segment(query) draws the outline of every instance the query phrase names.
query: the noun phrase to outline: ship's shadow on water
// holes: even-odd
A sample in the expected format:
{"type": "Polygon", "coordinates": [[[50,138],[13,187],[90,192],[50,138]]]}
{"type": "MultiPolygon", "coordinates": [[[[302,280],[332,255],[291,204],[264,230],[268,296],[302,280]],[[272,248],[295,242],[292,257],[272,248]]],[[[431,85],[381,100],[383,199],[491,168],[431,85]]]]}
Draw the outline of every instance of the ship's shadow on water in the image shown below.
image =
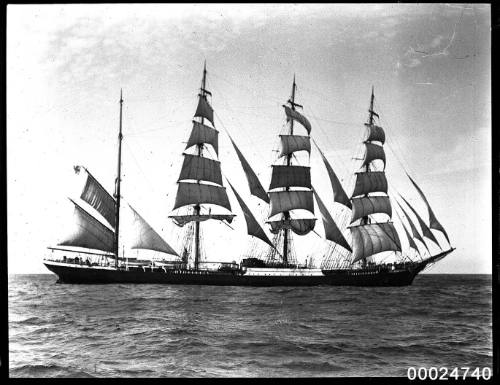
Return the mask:
{"type": "Polygon", "coordinates": [[[492,365],[491,306],[491,276],[419,275],[412,286],[399,288],[324,287],[294,288],[290,287],[270,288],[169,285],[55,285],[56,277],[51,275],[21,275],[9,277],[9,326],[10,376],[15,377],[145,377],[272,376],[405,376],[408,366],[484,367],[492,365]]]}

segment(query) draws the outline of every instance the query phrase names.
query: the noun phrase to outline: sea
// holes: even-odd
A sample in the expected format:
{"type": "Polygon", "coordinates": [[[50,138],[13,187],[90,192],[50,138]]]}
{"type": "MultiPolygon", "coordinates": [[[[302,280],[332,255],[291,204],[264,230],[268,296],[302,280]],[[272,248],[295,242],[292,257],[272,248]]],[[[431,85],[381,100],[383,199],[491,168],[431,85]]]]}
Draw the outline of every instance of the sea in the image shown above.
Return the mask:
{"type": "Polygon", "coordinates": [[[86,285],[57,284],[55,275],[10,275],[8,283],[9,331],[9,377],[333,377],[356,376],[406,376],[409,367],[446,367],[451,371],[454,367],[492,368],[492,304],[491,275],[427,275],[418,275],[412,286],[387,288],[339,287],[288,287],[268,288],[171,285],[136,285],[132,284],[86,285]]]}

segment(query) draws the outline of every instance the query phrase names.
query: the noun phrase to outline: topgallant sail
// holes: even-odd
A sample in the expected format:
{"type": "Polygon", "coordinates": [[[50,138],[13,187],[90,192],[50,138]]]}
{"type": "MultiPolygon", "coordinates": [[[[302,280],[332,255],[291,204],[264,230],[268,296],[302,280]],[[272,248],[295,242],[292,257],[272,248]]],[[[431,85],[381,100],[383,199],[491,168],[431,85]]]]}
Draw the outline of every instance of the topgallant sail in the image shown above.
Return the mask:
{"type": "Polygon", "coordinates": [[[427,208],[429,221],[425,220],[404,196],[397,198],[385,175],[386,156],[384,150],[387,135],[379,122],[379,115],[374,109],[374,92],[372,87],[368,119],[365,124],[364,155],[354,175],[355,179],[351,195],[347,193],[330,162],[312,136],[312,124],[303,112],[304,107],[296,102],[296,84],[294,76],[291,96],[284,105],[285,131],[279,135],[278,157],[272,166],[269,186],[267,192],[243,152],[225,128],[246,178],[249,191],[267,210],[267,219],[254,215],[246,197],[246,189],[230,182],[228,176],[223,176],[219,156],[219,132],[215,127],[212,93],[206,88],[207,72],[205,64],[196,108],[177,183],[177,189],[170,219],[184,235],[180,247],[174,249],[129,203],[123,207],[129,215],[132,231],[125,242],[131,250],[141,249],[161,254],[161,258],[141,260],[132,257],[120,242],[120,228],[127,225],[121,216],[121,190],[122,97],[120,95],[120,123],[118,137],[118,164],[114,195],[110,194],[84,166],[75,166],[75,171],[87,177],[79,199],[70,198],[74,208],[74,226],[57,246],[51,247],[43,263],[65,283],[155,283],[266,286],[348,285],[367,286],[398,286],[411,284],[418,273],[453,251],[448,235],[436,216],[422,190],[408,174],[410,181],[427,208]],[[204,257],[202,227],[217,221],[230,225],[236,216],[230,202],[231,194],[236,200],[245,220],[247,234],[253,241],[251,255],[234,256],[235,262],[214,261],[204,257]],[[319,268],[311,261],[302,264],[294,245],[307,236],[321,237],[325,247],[319,268]],[[311,156],[315,147],[329,176],[333,201],[323,200],[324,193],[313,186],[311,156]],[[449,246],[444,252],[433,230],[441,233],[449,246]],[[437,247],[442,250],[434,254],[430,251],[437,247]],[[316,226],[319,218],[323,226],[316,226]]]}

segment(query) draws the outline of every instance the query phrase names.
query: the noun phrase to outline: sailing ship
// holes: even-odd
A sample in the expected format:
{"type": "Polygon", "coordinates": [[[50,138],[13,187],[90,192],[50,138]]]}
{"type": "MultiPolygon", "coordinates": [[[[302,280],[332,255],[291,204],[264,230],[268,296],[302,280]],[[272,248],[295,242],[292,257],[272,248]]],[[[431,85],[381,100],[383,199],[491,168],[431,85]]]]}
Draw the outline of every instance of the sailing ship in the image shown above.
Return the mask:
{"type": "Polygon", "coordinates": [[[60,283],[153,283],[213,285],[274,286],[348,285],[359,286],[397,286],[410,285],[417,274],[454,251],[444,228],[437,219],[423,191],[407,173],[409,179],[428,209],[429,226],[404,196],[389,192],[385,171],[386,158],[384,148],[386,136],[374,107],[374,92],[372,88],[365,138],[362,143],[365,149],[361,167],[356,171],[353,192],[349,197],[327,158],[311,135],[312,126],[296,101],[296,84],[294,75],[291,96],[284,105],[286,133],[279,135],[280,146],[277,161],[273,164],[269,190],[265,190],[253,169],[227,130],[227,134],[243,169],[251,195],[259,199],[268,210],[266,223],[273,237],[269,236],[235,187],[224,177],[243,213],[248,236],[253,240],[252,248],[255,252],[230,263],[209,261],[202,257],[203,245],[202,228],[215,220],[229,225],[235,217],[224,184],[218,147],[219,133],[215,126],[211,92],[206,87],[207,72],[205,64],[193,125],[183,156],[182,168],[177,183],[177,191],[172,214],[168,217],[184,232],[182,246],[177,250],[169,245],[130,204],[121,205],[122,96],[120,92],[120,119],[118,137],[118,158],[115,191],[112,196],[84,166],[75,166],[75,172],[85,174],[86,182],[78,201],[70,198],[74,208],[75,227],[68,237],[49,249],[49,254],[44,259],[45,266],[57,275],[60,283]],[[300,263],[294,248],[294,238],[313,233],[320,236],[315,230],[316,222],[314,201],[316,202],[323,226],[326,251],[322,253],[320,266],[316,267],[312,262],[300,263]],[[120,252],[120,213],[125,208],[132,214],[134,234],[130,242],[130,249],[152,250],[170,257],[159,261],[133,259],[120,252]],[[321,157],[333,192],[333,202],[324,202],[311,182],[311,166],[307,165],[312,149],[311,140],[321,157]],[[444,251],[432,230],[442,233],[448,244],[444,251]],[[425,240],[434,243],[441,251],[432,254],[425,240]],[[399,231],[392,220],[394,205],[400,225],[399,231]],[[402,248],[400,233],[407,241],[408,247],[402,248]],[[388,256],[392,257],[392,262],[384,262],[388,256]],[[410,211],[419,225],[413,222],[410,211]]]}

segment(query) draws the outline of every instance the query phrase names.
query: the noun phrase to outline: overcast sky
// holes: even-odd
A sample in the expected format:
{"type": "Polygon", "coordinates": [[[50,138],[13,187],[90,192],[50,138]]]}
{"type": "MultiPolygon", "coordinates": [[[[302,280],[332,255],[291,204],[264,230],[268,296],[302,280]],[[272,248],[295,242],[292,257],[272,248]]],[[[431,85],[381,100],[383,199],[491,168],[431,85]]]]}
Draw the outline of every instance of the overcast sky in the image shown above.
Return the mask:
{"type": "MultiPolygon", "coordinates": [[[[267,188],[279,134],[286,122],[282,106],[290,96],[294,73],[298,84],[297,100],[312,123],[312,136],[324,151],[350,194],[356,156],[360,154],[371,89],[375,86],[376,106],[388,139],[385,145],[389,186],[405,196],[427,220],[426,208],[404,175],[406,170],[420,185],[457,250],[434,267],[431,272],[452,273],[491,273],[491,214],[490,5],[427,4],[307,5],[224,4],[200,5],[9,5],[7,11],[7,127],[8,231],[9,273],[48,272],[41,263],[47,246],[55,244],[64,231],[64,218],[73,211],[66,198],[74,191],[73,164],[83,164],[112,192],[116,169],[116,153],[120,87],[124,91],[123,195],[171,245],[177,246],[176,228],[168,218],[175,200],[176,183],[197,100],[204,60],[208,63],[208,88],[212,93],[217,127],[221,133],[219,157],[225,174],[261,220],[265,215],[256,198],[250,196],[245,178],[223,129],[229,131],[267,188]]],[[[207,253],[227,260],[238,259],[248,242],[241,212],[232,194],[230,198],[235,215],[233,230],[215,221],[210,227],[224,235],[207,237],[207,253]]],[[[311,155],[312,179],[330,209],[335,212],[326,172],[317,153],[311,155]]],[[[308,252],[311,240],[297,244],[298,253],[308,252]]],[[[308,238],[317,243],[317,235],[308,238]]]]}

